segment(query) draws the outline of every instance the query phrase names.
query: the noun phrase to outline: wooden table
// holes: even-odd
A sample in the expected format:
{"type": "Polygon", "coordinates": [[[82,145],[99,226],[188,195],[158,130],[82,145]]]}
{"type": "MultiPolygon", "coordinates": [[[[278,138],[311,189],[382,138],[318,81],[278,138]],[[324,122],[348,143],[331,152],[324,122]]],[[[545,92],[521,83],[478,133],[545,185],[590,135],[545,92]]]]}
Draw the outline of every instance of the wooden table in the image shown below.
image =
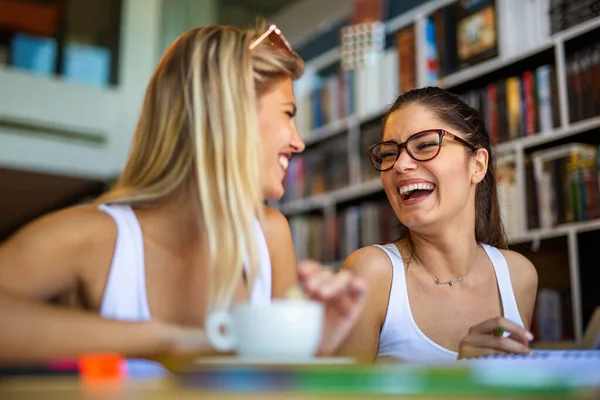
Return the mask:
{"type": "MultiPolygon", "coordinates": [[[[410,390],[399,394],[385,394],[362,391],[344,390],[340,383],[345,381],[337,379],[339,390],[330,388],[324,390],[306,391],[301,389],[291,390],[259,387],[248,390],[239,389],[235,390],[221,390],[200,385],[189,384],[185,378],[194,380],[196,375],[188,374],[168,375],[154,379],[123,379],[111,382],[87,382],[75,376],[45,377],[7,377],[0,379],[0,400],[18,400],[41,399],[45,400],[112,399],[184,400],[211,399],[219,400],[238,399],[341,399],[347,400],[358,399],[380,399],[403,398],[434,399],[501,399],[505,398],[516,399],[548,398],[559,399],[573,398],[582,399],[600,398],[600,387],[590,390],[573,392],[551,393],[524,392],[514,391],[510,392],[490,390],[483,392],[479,389],[469,392],[469,386],[463,384],[458,390],[451,385],[453,376],[460,377],[460,375],[439,376],[438,389],[410,392],[410,390]]],[[[232,375],[231,384],[239,383],[238,375],[232,375]]],[[[250,374],[247,382],[252,382],[253,378],[250,374]]],[[[403,379],[401,370],[397,379],[403,379]]],[[[336,378],[331,374],[333,383],[336,378]]],[[[210,375],[209,379],[213,379],[215,375],[210,375]]],[[[356,375],[349,377],[356,380],[356,375]]]]}
{"type": "MultiPolygon", "coordinates": [[[[83,385],[75,378],[27,379],[17,378],[0,384],[0,399],[5,400],[50,400],[129,399],[166,400],[190,400],[207,399],[222,400],[287,399],[294,400],[319,398],[336,400],[371,399],[379,399],[416,398],[426,400],[449,399],[489,399],[491,396],[453,395],[418,395],[412,394],[398,395],[331,393],[306,393],[278,391],[268,392],[254,392],[238,393],[234,392],[197,390],[180,387],[177,382],[169,378],[147,381],[126,382],[121,384],[83,385]]],[[[599,398],[599,391],[578,394],[577,396],[552,396],[551,399],[588,399],[599,398]]],[[[546,395],[501,396],[493,396],[498,399],[506,398],[515,399],[548,399],[546,395]]]]}

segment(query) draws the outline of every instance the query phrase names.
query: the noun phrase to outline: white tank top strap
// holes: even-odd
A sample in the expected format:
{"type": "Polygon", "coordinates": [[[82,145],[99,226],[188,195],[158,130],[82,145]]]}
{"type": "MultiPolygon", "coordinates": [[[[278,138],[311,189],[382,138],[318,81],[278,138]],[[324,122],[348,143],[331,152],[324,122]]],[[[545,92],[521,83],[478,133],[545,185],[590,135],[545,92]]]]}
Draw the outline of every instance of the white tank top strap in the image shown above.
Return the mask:
{"type": "Polygon", "coordinates": [[[484,244],[482,246],[486,252],[494,268],[497,282],[502,302],[504,318],[508,319],[522,326],[524,326],[523,322],[521,318],[513,288],[507,263],[505,258],[500,251],[500,250],[495,247],[484,244]]]}
{"type": "MultiPolygon", "coordinates": [[[[406,313],[405,308],[403,290],[404,273],[402,260],[396,252],[397,250],[396,246],[393,243],[384,245],[375,244],[372,246],[382,249],[389,259],[392,266],[392,277],[386,315],[380,334],[381,338],[390,338],[396,336],[393,332],[398,324],[402,324],[406,313]]],[[[378,355],[388,355],[388,348],[395,347],[394,341],[384,340],[380,340],[380,345],[378,351],[378,355]]]]}
{"type": "MultiPolygon", "coordinates": [[[[256,305],[265,305],[271,303],[272,291],[272,269],[270,257],[266,239],[261,226],[257,218],[254,225],[254,230],[258,251],[258,272],[257,272],[250,296],[250,303],[256,305]]],[[[244,268],[247,269],[248,263],[244,262],[244,268]]]]}
{"type": "Polygon", "coordinates": [[[140,224],[132,208],[128,205],[121,204],[117,205],[100,204],[98,208],[112,217],[117,227],[117,236],[111,264],[100,309],[100,314],[107,318],[132,321],[150,320],[151,316],[147,300],[146,287],[143,236],[140,224]]]}
{"type": "Polygon", "coordinates": [[[408,349],[407,337],[410,329],[410,322],[409,315],[410,311],[406,293],[407,293],[405,278],[404,264],[400,254],[395,244],[392,243],[384,245],[372,245],[383,250],[389,258],[392,268],[392,277],[386,314],[380,334],[380,339],[377,357],[398,357],[398,349],[408,349]]]}

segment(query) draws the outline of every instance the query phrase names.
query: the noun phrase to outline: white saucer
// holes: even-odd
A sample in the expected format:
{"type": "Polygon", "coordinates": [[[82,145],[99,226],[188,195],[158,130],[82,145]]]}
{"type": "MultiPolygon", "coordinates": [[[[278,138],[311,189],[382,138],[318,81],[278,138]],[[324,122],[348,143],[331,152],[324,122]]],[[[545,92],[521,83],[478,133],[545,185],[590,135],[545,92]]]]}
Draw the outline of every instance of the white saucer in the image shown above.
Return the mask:
{"type": "Polygon", "coordinates": [[[300,358],[267,358],[249,357],[221,356],[219,357],[213,357],[197,358],[193,363],[197,365],[244,365],[267,366],[284,366],[288,365],[292,366],[315,365],[344,365],[357,363],[355,359],[346,357],[322,357],[300,358]]]}

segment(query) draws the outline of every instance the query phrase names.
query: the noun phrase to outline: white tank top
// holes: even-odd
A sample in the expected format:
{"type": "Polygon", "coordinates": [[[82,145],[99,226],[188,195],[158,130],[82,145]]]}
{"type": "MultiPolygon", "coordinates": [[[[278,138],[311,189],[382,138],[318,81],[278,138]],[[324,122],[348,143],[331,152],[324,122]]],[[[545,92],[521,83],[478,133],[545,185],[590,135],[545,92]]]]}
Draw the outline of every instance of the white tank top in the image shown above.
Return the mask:
{"type": "MultiPolygon", "coordinates": [[[[141,227],[135,213],[129,205],[102,205],[97,207],[112,217],[117,226],[117,237],[110,269],[105,288],[100,310],[100,314],[106,318],[130,321],[143,321],[151,319],[146,290],[144,251],[143,237],[141,227]]],[[[265,237],[258,221],[256,221],[255,232],[259,250],[259,269],[250,296],[250,303],[255,304],[268,304],[271,300],[271,263],[265,237]]]]}
{"type": "MultiPolygon", "coordinates": [[[[374,245],[385,251],[392,263],[392,281],[386,316],[380,335],[380,340],[377,357],[392,357],[411,362],[443,362],[456,360],[458,354],[437,344],[426,336],[418,327],[411,312],[406,283],[404,264],[399,251],[394,243],[383,245],[374,245]]],[[[481,244],[493,265],[502,302],[504,317],[522,326],[523,325],[512,287],[508,268],[505,258],[497,248],[487,245],[481,244]]]]}

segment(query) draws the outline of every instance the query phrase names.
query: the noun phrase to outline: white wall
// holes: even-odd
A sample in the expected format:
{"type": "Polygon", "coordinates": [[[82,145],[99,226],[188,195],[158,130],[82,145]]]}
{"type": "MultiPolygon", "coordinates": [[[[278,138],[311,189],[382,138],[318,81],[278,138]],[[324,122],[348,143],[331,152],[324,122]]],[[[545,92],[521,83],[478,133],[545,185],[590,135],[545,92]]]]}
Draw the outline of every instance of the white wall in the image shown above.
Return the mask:
{"type": "Polygon", "coordinates": [[[355,0],[300,0],[286,8],[269,18],[269,21],[278,25],[293,46],[298,46],[310,39],[337,22],[341,19],[350,16],[355,0]]]}
{"type": "MultiPolygon", "coordinates": [[[[169,23],[165,16],[165,11],[173,0],[124,0],[121,36],[120,85],[113,88],[98,88],[69,82],[59,78],[43,78],[5,67],[0,67],[0,119],[14,118],[36,121],[41,124],[62,126],[74,131],[98,133],[107,137],[104,145],[93,144],[47,135],[24,135],[15,129],[0,128],[0,166],[78,176],[112,177],[119,173],[125,162],[147,83],[165,44],[184,27],[178,25],[209,23],[214,16],[216,0],[206,0],[213,6],[201,8],[197,0],[176,0],[186,6],[180,16],[188,16],[169,23]]],[[[306,40],[333,21],[349,15],[354,0],[302,0],[274,16],[271,20],[279,25],[294,45],[306,40]]]]}
{"type": "Polygon", "coordinates": [[[161,21],[162,0],[126,0],[121,37],[121,48],[120,71],[121,83],[114,99],[112,120],[109,153],[110,173],[114,175],[121,171],[129,151],[131,139],[138,119],[146,87],[159,58],[160,48],[160,40],[163,33],[161,21]]]}
{"type": "Polygon", "coordinates": [[[163,0],[161,15],[163,32],[160,40],[161,52],[167,48],[180,34],[188,30],[201,26],[211,24],[216,22],[218,18],[218,0],[163,0]]]}
{"type": "Polygon", "coordinates": [[[0,128],[0,166],[79,176],[109,177],[115,175],[123,166],[147,82],[156,64],[159,39],[161,33],[160,14],[162,0],[124,0],[122,27],[120,68],[120,85],[114,88],[101,88],[72,83],[59,78],[49,78],[39,77],[7,67],[0,67],[0,119],[13,119],[33,121],[42,126],[46,125],[59,126],[77,132],[90,132],[105,136],[107,142],[103,145],[93,144],[47,135],[24,135],[16,129],[0,128]]]}

